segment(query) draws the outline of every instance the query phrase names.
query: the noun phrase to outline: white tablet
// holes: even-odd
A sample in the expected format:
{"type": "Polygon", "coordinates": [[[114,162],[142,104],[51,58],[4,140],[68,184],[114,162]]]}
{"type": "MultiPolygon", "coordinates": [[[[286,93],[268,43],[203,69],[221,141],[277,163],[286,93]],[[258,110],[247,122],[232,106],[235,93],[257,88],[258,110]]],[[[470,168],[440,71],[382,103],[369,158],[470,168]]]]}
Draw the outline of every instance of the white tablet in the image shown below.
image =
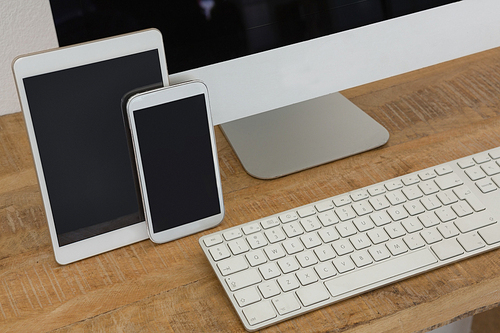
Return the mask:
{"type": "Polygon", "coordinates": [[[104,252],[148,238],[134,161],[131,151],[129,132],[122,108],[122,98],[131,91],[148,86],[168,86],[168,75],[162,37],[159,31],[153,29],[20,57],[14,60],[13,69],[30,141],[56,260],[59,264],[65,264],[104,252]]]}

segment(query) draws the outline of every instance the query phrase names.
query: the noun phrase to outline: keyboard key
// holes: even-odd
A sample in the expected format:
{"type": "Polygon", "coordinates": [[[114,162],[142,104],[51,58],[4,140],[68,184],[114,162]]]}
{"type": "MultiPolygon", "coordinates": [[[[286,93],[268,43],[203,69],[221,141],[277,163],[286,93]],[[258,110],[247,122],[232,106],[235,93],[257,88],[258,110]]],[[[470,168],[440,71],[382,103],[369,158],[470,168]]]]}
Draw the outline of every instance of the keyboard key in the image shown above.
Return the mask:
{"type": "Polygon", "coordinates": [[[473,158],[474,161],[479,164],[488,162],[490,159],[489,155],[485,153],[478,153],[480,154],[476,154],[473,158]]]}
{"type": "Polygon", "coordinates": [[[469,252],[482,248],[486,246],[485,242],[482,239],[478,234],[474,232],[474,233],[465,234],[458,237],[457,238],[458,241],[467,252],[469,252]]]}
{"type": "Polygon", "coordinates": [[[388,215],[385,211],[380,211],[382,212],[378,212],[370,214],[370,217],[375,224],[380,227],[381,226],[385,225],[392,222],[392,221],[388,215]]]}
{"type": "Polygon", "coordinates": [[[338,207],[340,207],[351,203],[351,200],[349,196],[345,195],[343,196],[335,197],[333,200],[334,204],[338,207]]]}
{"type": "Polygon", "coordinates": [[[406,198],[401,191],[393,191],[395,192],[390,192],[386,194],[386,197],[390,203],[390,204],[394,206],[402,203],[406,202],[406,198]]]}
{"type": "Polygon", "coordinates": [[[290,294],[285,294],[272,299],[272,301],[279,314],[282,315],[295,311],[300,309],[300,305],[292,293],[288,293],[290,294]]]}
{"type": "Polygon", "coordinates": [[[390,205],[389,201],[383,196],[377,196],[379,197],[371,198],[370,197],[369,202],[376,211],[388,208],[390,205]]]}
{"type": "Polygon", "coordinates": [[[409,186],[411,187],[404,188],[402,191],[408,200],[412,200],[417,199],[422,197],[423,195],[422,191],[420,190],[418,186],[409,186]]]}
{"type": "Polygon", "coordinates": [[[377,230],[372,230],[368,232],[367,233],[368,238],[369,237],[373,244],[379,244],[387,241],[388,239],[389,241],[389,237],[386,232],[382,229],[375,229],[377,230]]]}
{"type": "Polygon", "coordinates": [[[249,325],[253,326],[258,324],[269,320],[277,316],[272,305],[268,302],[258,303],[247,307],[242,310],[245,317],[249,324],[249,325]]]}
{"type": "Polygon", "coordinates": [[[300,218],[303,218],[316,214],[316,211],[314,207],[313,206],[309,206],[307,207],[302,208],[296,212],[298,213],[298,214],[300,218]]]}
{"type": "Polygon", "coordinates": [[[434,181],[426,181],[428,182],[423,182],[418,185],[422,192],[426,195],[428,195],[439,192],[439,188],[434,181]]]}
{"type": "Polygon", "coordinates": [[[236,255],[246,252],[249,250],[248,246],[244,239],[237,239],[227,243],[228,246],[233,254],[236,255]]]}
{"type": "Polygon", "coordinates": [[[291,257],[286,257],[277,261],[278,265],[283,273],[286,274],[297,270],[300,268],[298,263],[297,262],[294,258],[290,256],[291,257]]]}
{"type": "Polygon", "coordinates": [[[314,252],[320,261],[325,261],[330,260],[336,257],[335,253],[333,249],[330,245],[325,244],[325,245],[319,247],[315,249],[314,248],[314,252]]]}
{"type": "Polygon", "coordinates": [[[262,265],[258,268],[265,280],[268,280],[277,277],[281,275],[281,272],[275,262],[271,262],[266,264],[262,265]]]}
{"type": "Polygon", "coordinates": [[[482,193],[488,193],[497,190],[497,186],[496,185],[492,180],[488,179],[484,179],[476,182],[476,186],[480,189],[482,193]]]}
{"type": "Polygon", "coordinates": [[[425,212],[425,209],[423,205],[418,201],[414,201],[407,203],[403,204],[404,207],[411,217],[422,213],[425,212]]]}
{"type": "Polygon", "coordinates": [[[280,294],[281,293],[279,288],[275,282],[273,281],[268,281],[258,285],[258,289],[259,289],[264,298],[269,298],[280,294]]]}
{"type": "Polygon", "coordinates": [[[280,221],[276,218],[272,217],[274,218],[269,218],[261,221],[260,223],[261,225],[264,229],[268,229],[273,227],[278,226],[280,225],[280,221]]]}
{"type": "Polygon", "coordinates": [[[322,244],[322,243],[318,235],[314,233],[309,233],[307,234],[300,237],[300,238],[302,242],[307,249],[309,249],[313,248],[322,244]]]}
{"type": "Polygon", "coordinates": [[[215,235],[211,235],[203,240],[206,246],[208,247],[219,244],[223,242],[222,237],[218,234],[213,234],[215,235]]]}
{"type": "Polygon", "coordinates": [[[335,211],[335,212],[341,221],[344,221],[355,218],[356,216],[355,212],[354,211],[350,206],[342,206],[344,207],[337,208],[335,211]]]}
{"type": "Polygon", "coordinates": [[[347,257],[343,257],[335,258],[332,262],[336,268],[339,273],[344,273],[352,270],[356,268],[354,264],[350,258],[346,256],[347,257]]]}
{"type": "Polygon", "coordinates": [[[388,191],[391,191],[402,188],[403,187],[403,183],[399,180],[393,180],[384,184],[384,185],[388,191]]]}
{"type": "Polygon", "coordinates": [[[451,239],[451,240],[439,243],[435,245],[430,246],[434,252],[438,257],[441,260],[446,260],[455,257],[464,253],[464,249],[462,247],[455,239],[451,239]]]}
{"type": "Polygon", "coordinates": [[[302,288],[296,292],[296,293],[302,304],[306,307],[322,301],[324,301],[330,298],[328,292],[322,283],[315,283],[315,284],[302,288]]]}
{"type": "Polygon", "coordinates": [[[459,230],[455,226],[454,224],[444,224],[446,225],[441,225],[437,227],[438,230],[444,238],[449,238],[454,237],[460,234],[459,230]]]}
{"type": "Polygon", "coordinates": [[[433,213],[427,213],[419,216],[418,217],[419,221],[427,228],[440,224],[439,218],[433,213]]]}
{"type": "Polygon", "coordinates": [[[463,184],[463,181],[457,175],[452,173],[453,174],[448,174],[438,178],[434,180],[441,190],[446,190],[463,184]]]}
{"type": "Polygon", "coordinates": [[[294,212],[288,212],[288,213],[280,215],[279,218],[280,219],[282,223],[286,223],[297,220],[298,219],[298,215],[294,212]]]}
{"type": "Polygon", "coordinates": [[[357,191],[351,194],[350,196],[352,200],[356,202],[357,201],[363,200],[368,198],[369,196],[368,192],[365,190],[360,190],[362,191],[357,191]]]}
{"type": "Polygon", "coordinates": [[[246,225],[242,227],[242,230],[245,235],[248,235],[253,233],[258,232],[262,230],[260,224],[256,223],[254,223],[252,224],[246,225]]]}
{"type": "Polygon", "coordinates": [[[222,259],[224,259],[230,257],[231,254],[230,253],[226,246],[223,244],[209,248],[209,251],[214,261],[218,261],[222,259]]]}
{"type": "Polygon", "coordinates": [[[283,226],[283,229],[286,235],[290,238],[300,235],[304,233],[303,229],[301,227],[298,222],[292,222],[283,226]]]}
{"type": "Polygon", "coordinates": [[[231,291],[238,290],[249,286],[261,282],[262,280],[257,270],[253,269],[247,269],[249,270],[242,271],[229,276],[225,278],[225,280],[231,291]]]}
{"type": "Polygon", "coordinates": [[[471,167],[475,165],[475,162],[471,159],[473,158],[467,158],[467,159],[460,161],[456,164],[458,164],[460,168],[465,169],[471,167]]]}
{"type": "Polygon", "coordinates": [[[268,261],[267,260],[262,250],[256,250],[246,254],[245,256],[247,259],[250,265],[254,267],[264,263],[268,261]]]}
{"type": "Polygon", "coordinates": [[[338,215],[335,215],[333,211],[325,211],[327,212],[320,213],[318,214],[318,218],[322,224],[322,225],[326,227],[332,225],[336,224],[340,222],[337,216],[338,215]]]}
{"type": "Polygon", "coordinates": [[[433,244],[442,240],[443,239],[440,233],[435,228],[431,228],[423,231],[420,234],[427,243],[428,244],[433,244]]]}
{"type": "Polygon", "coordinates": [[[375,261],[381,261],[390,258],[390,254],[387,248],[383,245],[380,245],[370,248],[368,251],[372,257],[375,261]]]}
{"type": "Polygon", "coordinates": [[[355,250],[354,249],[352,246],[351,242],[348,242],[350,241],[346,239],[342,239],[332,244],[333,248],[337,254],[340,256],[344,256],[342,255],[350,253],[355,250]]]}
{"type": "Polygon", "coordinates": [[[277,280],[278,283],[283,292],[288,292],[288,291],[296,289],[300,287],[300,285],[296,278],[294,274],[289,274],[279,277],[277,280]]]}
{"type": "Polygon", "coordinates": [[[411,233],[422,230],[423,228],[423,226],[421,222],[415,217],[413,217],[402,221],[402,223],[401,223],[405,229],[408,233],[411,233]]]}
{"type": "Polygon", "coordinates": [[[333,203],[331,200],[328,200],[321,202],[315,205],[315,207],[318,212],[322,212],[333,209],[334,207],[333,203]]]}
{"type": "Polygon", "coordinates": [[[437,196],[440,201],[443,205],[449,205],[457,202],[458,200],[457,196],[455,195],[453,191],[449,190],[448,191],[442,192],[437,194],[437,196]]]}
{"type": "Polygon", "coordinates": [[[331,263],[329,262],[325,262],[317,265],[314,268],[319,277],[323,280],[334,276],[337,274],[335,269],[331,263]]]}
{"type": "Polygon", "coordinates": [[[345,293],[364,288],[371,284],[380,282],[417,269],[428,266],[436,262],[435,258],[426,248],[403,256],[397,257],[387,261],[383,261],[374,266],[370,266],[349,274],[339,276],[325,282],[325,286],[333,297],[339,296],[345,293]]]}
{"type": "Polygon", "coordinates": [[[254,233],[246,238],[247,241],[251,248],[254,249],[260,248],[268,244],[268,243],[265,237],[262,233],[254,233]]]}
{"type": "Polygon", "coordinates": [[[489,245],[491,245],[500,242],[500,224],[497,223],[495,224],[487,227],[478,231],[478,232],[485,242],[489,245]]]}
{"type": "Polygon", "coordinates": [[[278,244],[274,245],[268,246],[264,248],[264,251],[269,259],[270,260],[275,260],[286,256],[286,254],[280,244],[278,244]]]}
{"type": "Polygon", "coordinates": [[[352,204],[352,207],[358,216],[362,216],[370,213],[373,212],[373,209],[369,202],[365,200],[366,201],[360,201],[352,204]]]}
{"type": "Polygon", "coordinates": [[[434,169],[437,174],[441,176],[449,173],[453,172],[453,169],[448,165],[445,165],[437,167],[434,169]]]}
{"type": "Polygon", "coordinates": [[[335,228],[331,227],[326,227],[319,231],[318,230],[318,234],[324,243],[329,243],[335,240],[338,240],[340,237],[338,233],[335,228]]]}
{"type": "Polygon", "coordinates": [[[363,218],[358,218],[353,220],[353,222],[355,226],[359,232],[363,232],[374,228],[375,226],[374,224],[369,217],[361,217],[363,218]]]}
{"type": "Polygon", "coordinates": [[[304,248],[302,244],[299,239],[295,238],[293,239],[289,239],[283,242],[282,244],[288,254],[291,255],[299,252],[304,250],[304,248]]]}
{"type": "Polygon", "coordinates": [[[453,204],[451,207],[453,210],[457,215],[457,216],[462,217],[472,214],[474,212],[470,205],[466,202],[458,202],[460,203],[453,204]]]}
{"type": "Polygon", "coordinates": [[[492,176],[496,174],[500,173],[500,166],[496,163],[492,161],[491,161],[480,166],[483,171],[489,176],[492,176]]]}
{"type": "Polygon", "coordinates": [[[261,300],[261,298],[255,287],[250,287],[245,289],[238,291],[234,294],[234,298],[235,298],[239,306],[242,307],[252,304],[261,300]]]}
{"type": "Polygon", "coordinates": [[[376,196],[382,194],[386,192],[385,188],[381,185],[376,185],[378,186],[374,186],[368,189],[369,194],[372,196],[376,196]]]}
{"type": "Polygon", "coordinates": [[[387,211],[387,212],[394,221],[398,221],[408,217],[409,216],[408,213],[403,206],[398,206],[394,207],[390,207],[387,211]]]}
{"type": "Polygon", "coordinates": [[[244,258],[245,257],[232,257],[223,260],[218,263],[217,265],[222,275],[224,276],[228,275],[244,270],[248,268],[248,265],[244,258]]]}
{"type": "Polygon", "coordinates": [[[438,199],[437,195],[430,195],[432,196],[427,196],[421,199],[420,200],[420,201],[427,210],[433,210],[438,208],[442,206],[441,202],[438,199]]]}
{"type": "Polygon", "coordinates": [[[351,258],[357,267],[363,267],[368,265],[372,263],[373,262],[371,257],[366,250],[362,250],[364,251],[358,251],[354,254],[351,255],[351,258]]]}
{"type": "Polygon", "coordinates": [[[421,236],[418,234],[412,234],[414,235],[410,235],[403,237],[403,240],[410,250],[414,250],[422,247],[425,246],[425,243],[421,236]]]}
{"type": "Polygon", "coordinates": [[[308,232],[309,232],[320,229],[321,228],[321,224],[318,219],[314,216],[309,218],[303,219],[300,222],[300,223],[305,231],[308,232]]]}
{"type": "Polygon", "coordinates": [[[266,237],[270,243],[275,243],[286,239],[286,237],[281,228],[273,228],[265,231],[264,233],[266,237]]]}
{"type": "Polygon", "coordinates": [[[394,256],[395,256],[408,252],[408,248],[402,239],[395,239],[397,240],[392,240],[386,243],[386,245],[389,250],[392,254],[394,256]]]}
{"type": "Polygon", "coordinates": [[[353,224],[352,222],[348,221],[349,222],[344,222],[339,224],[335,227],[340,235],[343,238],[351,236],[357,233],[356,229],[353,224]]]}
{"type": "Polygon", "coordinates": [[[305,252],[301,252],[296,255],[296,258],[301,266],[302,267],[308,267],[317,263],[318,263],[318,261],[316,257],[312,251],[303,251],[305,252]]]}
{"type": "Polygon", "coordinates": [[[421,180],[425,181],[436,177],[436,172],[432,170],[427,170],[423,172],[419,172],[418,175],[419,176],[421,180]]]}
{"type": "Polygon", "coordinates": [[[350,241],[357,251],[358,250],[364,249],[371,246],[371,243],[366,234],[361,234],[357,235],[350,237],[350,241]]]}
{"type": "Polygon", "coordinates": [[[227,231],[223,233],[224,238],[227,242],[228,241],[241,237],[242,235],[241,231],[238,229],[234,229],[227,231]]]}
{"type": "Polygon", "coordinates": [[[486,177],[486,175],[478,166],[474,166],[465,170],[465,172],[472,181],[476,181],[485,177],[486,177]]]}
{"type": "Polygon", "coordinates": [[[494,217],[487,215],[481,214],[476,215],[459,219],[454,222],[457,227],[462,233],[466,233],[473,230],[479,229],[492,224],[496,223],[498,221],[494,217]]]}
{"type": "Polygon", "coordinates": [[[448,222],[452,220],[456,219],[457,216],[456,215],[451,208],[451,207],[446,206],[435,210],[435,213],[439,218],[442,222],[448,222]]]}
{"type": "Polygon", "coordinates": [[[301,270],[296,273],[296,275],[301,285],[305,286],[314,283],[318,281],[318,278],[316,274],[313,269],[309,267],[301,270]]]}

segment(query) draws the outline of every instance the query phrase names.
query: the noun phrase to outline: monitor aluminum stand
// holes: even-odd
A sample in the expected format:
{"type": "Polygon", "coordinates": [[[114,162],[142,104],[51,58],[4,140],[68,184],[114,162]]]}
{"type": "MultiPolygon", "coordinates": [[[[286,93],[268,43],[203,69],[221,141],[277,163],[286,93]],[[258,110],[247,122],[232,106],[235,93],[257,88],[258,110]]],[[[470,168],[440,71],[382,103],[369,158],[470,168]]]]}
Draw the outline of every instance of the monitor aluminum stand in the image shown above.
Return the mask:
{"type": "Polygon", "coordinates": [[[236,153],[246,172],[254,177],[264,179],[273,179],[366,151],[380,146],[386,143],[389,137],[388,131],[368,115],[339,93],[334,93],[328,95],[270,111],[230,122],[221,125],[223,132],[236,153]]]}

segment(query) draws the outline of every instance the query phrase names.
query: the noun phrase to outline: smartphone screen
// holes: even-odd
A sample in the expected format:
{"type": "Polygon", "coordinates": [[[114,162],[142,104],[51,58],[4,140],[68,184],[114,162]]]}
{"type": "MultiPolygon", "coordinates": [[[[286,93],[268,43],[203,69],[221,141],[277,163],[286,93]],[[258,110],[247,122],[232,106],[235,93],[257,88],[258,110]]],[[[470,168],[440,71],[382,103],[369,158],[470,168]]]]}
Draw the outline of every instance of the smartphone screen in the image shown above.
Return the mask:
{"type": "Polygon", "coordinates": [[[143,171],[143,175],[149,203],[153,232],[157,233],[212,216],[220,214],[222,209],[219,197],[214,160],[206,102],[204,93],[134,111],[133,115],[137,140],[143,171]]]}

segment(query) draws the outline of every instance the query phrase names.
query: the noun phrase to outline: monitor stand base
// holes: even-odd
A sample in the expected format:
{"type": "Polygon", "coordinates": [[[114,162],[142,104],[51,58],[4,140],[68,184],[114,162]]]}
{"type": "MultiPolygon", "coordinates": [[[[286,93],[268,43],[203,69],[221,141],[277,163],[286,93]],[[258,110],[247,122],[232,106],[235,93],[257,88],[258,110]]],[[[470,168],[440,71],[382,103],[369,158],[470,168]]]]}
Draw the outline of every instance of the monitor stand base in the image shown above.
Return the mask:
{"type": "Polygon", "coordinates": [[[386,143],[389,137],[388,131],[346,98],[339,93],[335,93],[223,124],[221,126],[223,132],[236,153],[245,170],[253,177],[264,179],[273,179],[346,157],[378,147],[386,143]]]}

